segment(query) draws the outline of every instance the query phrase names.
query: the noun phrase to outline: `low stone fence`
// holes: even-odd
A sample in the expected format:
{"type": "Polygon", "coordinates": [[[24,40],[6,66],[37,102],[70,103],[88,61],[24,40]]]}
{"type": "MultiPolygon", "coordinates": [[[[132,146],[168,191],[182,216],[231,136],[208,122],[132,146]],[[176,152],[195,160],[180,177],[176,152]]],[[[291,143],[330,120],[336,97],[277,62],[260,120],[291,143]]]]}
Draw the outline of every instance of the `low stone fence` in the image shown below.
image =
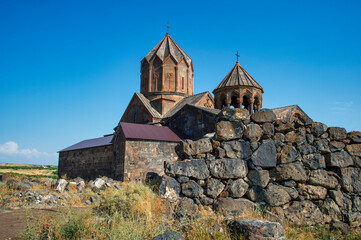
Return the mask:
{"type": "Polygon", "coordinates": [[[361,132],[346,132],[345,128],[333,127],[328,127],[324,124],[299,118],[292,122],[284,120],[278,120],[272,111],[264,109],[251,115],[244,109],[236,109],[224,108],[216,119],[216,131],[213,137],[193,141],[187,140],[182,142],[177,148],[178,154],[182,160],[167,164],[165,168],[165,175],[160,186],[160,195],[182,208],[191,208],[195,209],[201,206],[207,207],[225,214],[240,214],[257,206],[264,206],[275,214],[281,219],[296,224],[306,224],[313,225],[334,222],[345,222],[352,226],[361,226],[361,177],[360,173],[361,159],[361,132]]]}

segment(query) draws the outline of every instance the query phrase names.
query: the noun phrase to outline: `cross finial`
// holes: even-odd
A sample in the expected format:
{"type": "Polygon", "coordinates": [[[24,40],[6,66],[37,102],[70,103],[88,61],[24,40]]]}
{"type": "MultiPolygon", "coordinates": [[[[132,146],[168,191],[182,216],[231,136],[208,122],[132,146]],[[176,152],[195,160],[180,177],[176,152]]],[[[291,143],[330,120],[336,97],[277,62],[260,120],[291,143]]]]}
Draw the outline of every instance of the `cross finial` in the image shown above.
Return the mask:
{"type": "Polygon", "coordinates": [[[168,23],[167,24],[166,26],[167,30],[167,36],[169,33],[169,29],[170,27],[168,23]]]}
{"type": "Polygon", "coordinates": [[[237,58],[237,62],[238,62],[239,54],[238,53],[238,49],[236,54],[235,54],[237,58]]]}

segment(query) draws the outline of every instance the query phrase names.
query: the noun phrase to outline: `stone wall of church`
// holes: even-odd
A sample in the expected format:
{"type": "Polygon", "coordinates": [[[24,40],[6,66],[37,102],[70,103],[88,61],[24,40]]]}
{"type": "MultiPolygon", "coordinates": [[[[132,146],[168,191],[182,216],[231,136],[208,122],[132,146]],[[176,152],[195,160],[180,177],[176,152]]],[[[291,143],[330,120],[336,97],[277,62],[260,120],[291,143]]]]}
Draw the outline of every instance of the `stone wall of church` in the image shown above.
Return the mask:
{"type": "Polygon", "coordinates": [[[181,133],[185,136],[190,139],[195,140],[202,138],[205,134],[215,132],[214,126],[215,121],[214,120],[216,115],[211,113],[192,106],[187,105],[179,111],[166,122],[166,125],[180,133],[181,133]]]}
{"type": "Polygon", "coordinates": [[[106,145],[108,146],[103,146],[91,148],[68,151],[59,153],[59,162],[58,173],[59,177],[65,175],[69,178],[73,178],[80,177],[87,180],[96,178],[100,176],[112,176],[112,165],[114,160],[113,149],[113,145],[106,145]]]}
{"type": "Polygon", "coordinates": [[[128,139],[125,143],[124,166],[124,178],[121,180],[128,181],[144,181],[148,176],[152,177],[152,175],[164,175],[164,166],[165,162],[177,160],[178,157],[175,151],[175,146],[179,143],[169,142],[150,141],[142,140],[130,140],[128,139]]]}

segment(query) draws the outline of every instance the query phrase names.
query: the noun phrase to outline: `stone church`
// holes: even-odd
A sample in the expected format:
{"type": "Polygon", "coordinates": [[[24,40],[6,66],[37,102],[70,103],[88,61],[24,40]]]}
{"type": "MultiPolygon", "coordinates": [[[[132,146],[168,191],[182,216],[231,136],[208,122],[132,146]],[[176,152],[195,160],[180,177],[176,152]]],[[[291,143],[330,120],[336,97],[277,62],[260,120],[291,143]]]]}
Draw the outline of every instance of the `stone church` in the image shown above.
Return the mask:
{"type": "MultiPolygon", "coordinates": [[[[87,179],[93,179],[100,176],[105,176],[124,181],[141,181],[156,174],[163,175],[164,162],[178,160],[174,147],[183,139],[197,140],[210,133],[214,133],[214,119],[223,107],[244,108],[251,113],[258,111],[262,108],[264,90],[260,84],[237,62],[229,72],[213,91],[214,97],[208,91],[194,94],[194,72],[192,60],[167,32],[165,37],[145,56],[141,62],[140,93],[134,93],[119,123],[112,134],[97,138],[82,141],[60,151],[59,152],[59,176],[65,175],[70,178],[81,177],[87,179]]],[[[272,109],[279,119],[295,120],[299,118],[312,120],[296,105],[272,109]]]]}

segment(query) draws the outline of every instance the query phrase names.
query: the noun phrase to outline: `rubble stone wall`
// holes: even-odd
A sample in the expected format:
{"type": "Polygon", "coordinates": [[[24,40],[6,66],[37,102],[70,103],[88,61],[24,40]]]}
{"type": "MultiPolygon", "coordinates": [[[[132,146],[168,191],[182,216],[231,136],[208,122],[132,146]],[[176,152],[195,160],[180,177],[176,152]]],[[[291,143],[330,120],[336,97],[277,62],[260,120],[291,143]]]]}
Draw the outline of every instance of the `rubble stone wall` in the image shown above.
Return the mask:
{"type": "Polygon", "coordinates": [[[215,136],[211,138],[204,138],[196,141],[186,140],[177,146],[177,152],[182,160],[167,163],[164,177],[159,189],[161,195],[175,204],[186,206],[208,207],[225,214],[235,214],[256,205],[265,207],[277,215],[279,219],[284,219],[291,223],[312,225],[327,223],[334,221],[345,222],[352,226],[361,226],[361,132],[346,132],[345,128],[335,127],[328,127],[324,124],[307,119],[297,118],[293,123],[286,120],[278,120],[272,111],[265,109],[250,115],[243,109],[236,109],[224,108],[216,118],[215,136]]]}
{"type": "Polygon", "coordinates": [[[84,179],[94,179],[100,176],[110,176],[114,157],[113,154],[113,145],[105,146],[69,151],[59,153],[59,163],[58,172],[59,178],[65,174],[69,178],[73,178],[80,177],[84,179]]]}

